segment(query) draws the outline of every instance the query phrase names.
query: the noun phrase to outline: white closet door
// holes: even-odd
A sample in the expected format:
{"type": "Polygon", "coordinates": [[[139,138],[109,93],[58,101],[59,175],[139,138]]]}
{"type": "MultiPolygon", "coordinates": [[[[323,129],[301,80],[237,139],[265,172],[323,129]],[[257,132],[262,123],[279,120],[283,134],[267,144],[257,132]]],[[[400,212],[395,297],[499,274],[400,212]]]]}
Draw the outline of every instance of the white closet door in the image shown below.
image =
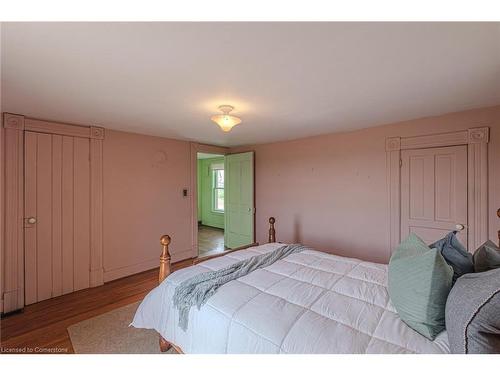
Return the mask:
{"type": "Polygon", "coordinates": [[[76,137],[30,132],[25,132],[25,291],[26,305],[89,287],[90,259],[90,160],[89,139],[76,137]]]}
{"type": "Polygon", "coordinates": [[[455,230],[456,225],[463,225],[464,229],[458,235],[463,245],[467,247],[468,234],[467,225],[467,146],[455,146],[449,147],[408,150],[402,151],[401,190],[401,237],[404,238],[412,231],[429,244],[441,238],[450,231],[455,230]]]}

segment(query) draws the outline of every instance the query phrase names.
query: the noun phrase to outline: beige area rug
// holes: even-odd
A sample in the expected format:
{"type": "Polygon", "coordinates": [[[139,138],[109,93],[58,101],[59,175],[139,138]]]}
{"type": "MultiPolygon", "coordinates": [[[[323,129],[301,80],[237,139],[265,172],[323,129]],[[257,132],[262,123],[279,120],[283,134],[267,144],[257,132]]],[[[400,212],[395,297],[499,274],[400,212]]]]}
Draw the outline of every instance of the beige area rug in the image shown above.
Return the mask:
{"type": "MultiPolygon", "coordinates": [[[[139,303],[137,302],[111,311],[106,313],[78,323],[68,327],[69,334],[75,353],[82,354],[134,354],[138,353],[149,354],[160,354],[158,339],[158,333],[153,330],[139,329],[128,326],[132,320],[139,303]]],[[[175,354],[172,348],[165,354],[175,354]]]]}

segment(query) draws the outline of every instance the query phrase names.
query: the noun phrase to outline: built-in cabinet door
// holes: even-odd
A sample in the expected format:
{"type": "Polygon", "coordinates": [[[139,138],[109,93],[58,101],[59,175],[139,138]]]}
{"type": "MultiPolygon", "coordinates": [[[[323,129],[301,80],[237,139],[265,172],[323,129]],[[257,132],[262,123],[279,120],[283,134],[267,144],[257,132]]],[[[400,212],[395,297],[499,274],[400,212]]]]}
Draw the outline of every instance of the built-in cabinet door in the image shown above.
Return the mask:
{"type": "Polygon", "coordinates": [[[456,229],[457,225],[465,227],[458,235],[460,240],[467,248],[467,146],[454,146],[449,147],[408,150],[402,151],[401,179],[401,237],[405,238],[411,231],[416,234],[429,244],[443,237],[449,232],[456,229]]]}
{"type": "Polygon", "coordinates": [[[90,251],[90,162],[89,139],[85,138],[30,132],[25,132],[25,217],[24,221],[25,251],[25,293],[26,305],[89,287],[90,251]]]}
{"type": "Polygon", "coordinates": [[[225,191],[224,195],[225,215],[225,246],[229,248],[234,248],[253,243],[254,239],[254,152],[247,152],[245,153],[225,155],[225,176],[224,187],[225,191]]]}

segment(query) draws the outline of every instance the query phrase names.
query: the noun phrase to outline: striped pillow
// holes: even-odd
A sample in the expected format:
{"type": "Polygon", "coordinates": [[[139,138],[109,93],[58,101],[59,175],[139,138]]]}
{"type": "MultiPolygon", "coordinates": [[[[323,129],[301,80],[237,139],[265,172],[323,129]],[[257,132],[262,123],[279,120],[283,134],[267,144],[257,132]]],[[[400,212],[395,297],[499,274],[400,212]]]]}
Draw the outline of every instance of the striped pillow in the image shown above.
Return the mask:
{"type": "Polygon", "coordinates": [[[445,307],[447,298],[452,286],[453,270],[444,259],[439,250],[430,248],[415,234],[411,233],[396,249],[391,257],[389,264],[388,285],[389,296],[401,319],[410,327],[424,336],[432,340],[445,328],[445,307]]]}

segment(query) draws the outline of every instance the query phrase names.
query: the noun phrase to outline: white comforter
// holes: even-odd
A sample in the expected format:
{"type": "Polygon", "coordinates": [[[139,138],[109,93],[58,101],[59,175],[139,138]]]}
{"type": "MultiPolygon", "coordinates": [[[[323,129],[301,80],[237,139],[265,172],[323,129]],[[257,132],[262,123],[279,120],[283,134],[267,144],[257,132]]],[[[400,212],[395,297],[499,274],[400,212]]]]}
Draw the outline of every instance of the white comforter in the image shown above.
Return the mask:
{"type": "Polygon", "coordinates": [[[187,332],[178,327],[178,313],[171,301],[176,286],[184,280],[196,274],[221,268],[245,258],[271,251],[282,245],[274,243],[239,251],[172,273],[163,283],[148,294],[140,305],[132,323],[133,327],[155,329],[167,340],[179,347],[186,353],[448,353],[449,349],[447,334],[443,332],[432,342],[414,331],[401,321],[390,301],[387,290],[387,265],[366,262],[310,250],[290,255],[268,267],[257,270],[244,277],[226,284],[199,310],[194,306],[190,312],[187,332]]]}

